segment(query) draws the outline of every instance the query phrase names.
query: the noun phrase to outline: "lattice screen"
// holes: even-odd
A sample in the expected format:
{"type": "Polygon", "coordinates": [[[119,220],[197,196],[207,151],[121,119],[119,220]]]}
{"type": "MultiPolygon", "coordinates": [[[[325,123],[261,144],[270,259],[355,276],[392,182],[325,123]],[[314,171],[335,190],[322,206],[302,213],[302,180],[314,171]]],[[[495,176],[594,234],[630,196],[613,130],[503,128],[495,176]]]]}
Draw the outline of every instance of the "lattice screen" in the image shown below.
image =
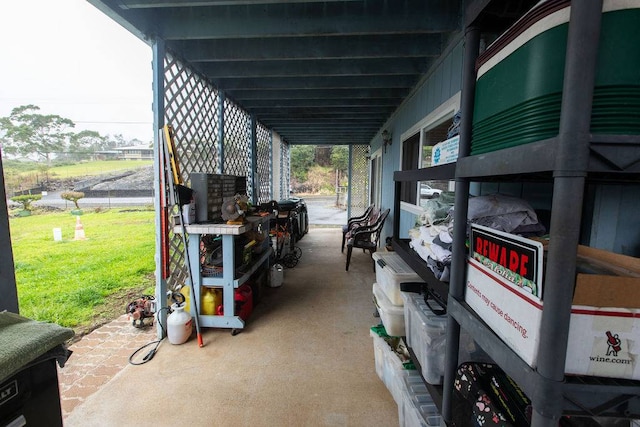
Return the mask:
{"type": "Polygon", "coordinates": [[[259,178],[258,201],[260,203],[267,202],[272,199],[272,153],[272,143],[271,132],[263,125],[258,122],[256,131],[257,147],[257,174],[259,178]]]}
{"type": "Polygon", "coordinates": [[[281,144],[280,181],[281,191],[281,195],[283,199],[288,198],[290,194],[290,148],[288,143],[282,141],[281,144]]]}
{"type": "Polygon", "coordinates": [[[250,153],[251,145],[251,136],[250,119],[249,114],[230,100],[225,99],[224,104],[224,158],[223,173],[226,174],[247,177],[247,190],[250,201],[252,197],[251,178],[250,174],[251,166],[250,157],[246,153],[250,153]]]}
{"type": "Polygon", "coordinates": [[[188,182],[190,172],[216,173],[219,165],[218,135],[219,125],[217,114],[219,103],[218,91],[206,81],[185,66],[180,61],[168,54],[165,63],[165,123],[173,126],[175,134],[175,142],[179,160],[183,182],[188,182]]]}
{"type": "MultiPolygon", "coordinates": [[[[215,88],[170,53],[166,54],[164,61],[164,96],[165,108],[164,115],[165,123],[173,127],[175,136],[174,141],[183,184],[188,183],[191,172],[215,173],[218,169],[219,159],[218,138],[219,124],[217,114],[219,98],[215,88]]],[[[174,289],[183,284],[188,276],[185,266],[182,238],[179,234],[174,234],[170,224],[165,232],[168,237],[169,247],[169,267],[171,274],[167,281],[168,289],[174,289]]],[[[169,216],[179,214],[178,206],[172,206],[169,216]]]]}
{"type": "Polygon", "coordinates": [[[352,148],[352,164],[350,208],[351,216],[357,216],[363,213],[366,208],[369,204],[369,166],[367,158],[368,152],[368,145],[354,145],[352,148]]]}

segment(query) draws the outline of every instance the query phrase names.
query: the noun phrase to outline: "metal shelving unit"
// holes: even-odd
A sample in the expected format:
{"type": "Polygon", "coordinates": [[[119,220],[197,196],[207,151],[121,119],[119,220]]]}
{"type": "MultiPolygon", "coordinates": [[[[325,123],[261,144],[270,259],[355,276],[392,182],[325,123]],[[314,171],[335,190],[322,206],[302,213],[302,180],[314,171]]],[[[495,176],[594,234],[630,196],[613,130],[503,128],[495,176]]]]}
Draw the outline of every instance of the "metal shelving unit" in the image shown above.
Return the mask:
{"type": "MultiPolygon", "coordinates": [[[[235,268],[235,247],[234,237],[241,235],[251,230],[260,229],[264,236],[268,238],[269,217],[248,217],[246,223],[241,225],[213,224],[194,224],[186,225],[186,230],[189,238],[188,242],[191,268],[193,275],[195,293],[193,297],[200,305],[201,297],[200,286],[221,288],[223,292],[223,315],[199,315],[200,324],[204,327],[243,329],[245,322],[235,311],[234,290],[247,281],[255,271],[261,268],[268,268],[268,262],[271,255],[271,247],[260,254],[247,268],[240,272],[235,268]],[[207,234],[222,235],[223,267],[222,274],[218,277],[204,277],[201,272],[200,257],[200,245],[202,236],[207,234]]],[[[192,305],[192,315],[196,315],[192,305]]]]}
{"type": "MultiPolygon", "coordinates": [[[[442,395],[442,413],[446,423],[451,421],[453,387],[458,361],[460,327],[469,332],[475,340],[532,400],[534,409],[532,426],[556,426],[561,415],[622,417],[627,418],[640,417],[640,381],[592,377],[565,376],[564,367],[575,276],[566,271],[575,271],[576,255],[580,231],[575,219],[581,216],[585,183],[595,181],[638,182],[640,175],[640,135],[590,135],[590,125],[602,1],[588,2],[573,2],[569,27],[559,134],[553,138],[470,157],[472,119],[476,76],[475,65],[480,43],[480,28],[469,26],[465,34],[465,48],[459,158],[455,168],[456,189],[453,257],[447,307],[449,322],[447,333],[446,363],[442,395]],[[470,182],[495,181],[521,181],[540,180],[554,183],[550,235],[558,237],[550,242],[545,278],[546,283],[537,369],[530,367],[489,328],[464,301],[466,282],[466,255],[465,243],[469,190],[470,182]]],[[[441,170],[422,169],[395,173],[396,193],[394,223],[394,237],[399,235],[400,182],[447,178],[441,170]]],[[[402,240],[396,239],[394,246],[402,258],[434,288],[441,288],[430,273],[418,265],[421,261],[402,240]]]]}

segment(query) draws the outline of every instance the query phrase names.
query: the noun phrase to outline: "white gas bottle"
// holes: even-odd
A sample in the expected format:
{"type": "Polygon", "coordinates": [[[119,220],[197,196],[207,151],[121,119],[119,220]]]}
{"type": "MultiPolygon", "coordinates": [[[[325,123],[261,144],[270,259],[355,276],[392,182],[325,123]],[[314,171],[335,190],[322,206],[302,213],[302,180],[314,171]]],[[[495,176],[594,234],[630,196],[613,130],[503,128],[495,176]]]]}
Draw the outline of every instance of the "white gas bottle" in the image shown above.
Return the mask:
{"type": "Polygon", "coordinates": [[[171,305],[172,312],[167,319],[167,335],[168,339],[171,344],[182,344],[188,340],[192,332],[192,324],[193,324],[191,315],[184,310],[185,303],[175,303],[171,305]]]}

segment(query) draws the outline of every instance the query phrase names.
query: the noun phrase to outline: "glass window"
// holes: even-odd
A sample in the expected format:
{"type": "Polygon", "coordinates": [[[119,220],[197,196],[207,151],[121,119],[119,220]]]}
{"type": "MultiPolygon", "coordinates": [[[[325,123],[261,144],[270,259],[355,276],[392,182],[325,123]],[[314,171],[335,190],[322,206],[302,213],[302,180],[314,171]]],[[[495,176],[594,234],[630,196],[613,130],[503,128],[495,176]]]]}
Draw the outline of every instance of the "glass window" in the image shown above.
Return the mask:
{"type": "MultiPolygon", "coordinates": [[[[447,118],[446,120],[428,129],[423,129],[420,147],[420,153],[419,168],[426,168],[432,166],[432,157],[434,145],[446,140],[449,128],[451,125],[451,118],[447,118]]],[[[428,200],[436,198],[440,196],[442,192],[453,189],[453,182],[448,181],[424,181],[418,182],[417,189],[417,204],[423,208],[428,200]]]]}

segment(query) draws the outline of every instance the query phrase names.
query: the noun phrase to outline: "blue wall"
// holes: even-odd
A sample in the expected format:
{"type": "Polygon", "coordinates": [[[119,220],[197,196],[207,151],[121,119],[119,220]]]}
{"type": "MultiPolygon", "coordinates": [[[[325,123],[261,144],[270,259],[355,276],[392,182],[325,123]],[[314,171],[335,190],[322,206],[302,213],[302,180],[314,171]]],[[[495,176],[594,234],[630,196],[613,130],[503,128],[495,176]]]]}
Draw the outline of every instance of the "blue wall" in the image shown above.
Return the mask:
{"type": "MultiPolygon", "coordinates": [[[[382,234],[382,242],[388,236],[392,235],[394,192],[393,172],[400,169],[401,135],[409,130],[444,102],[453,96],[461,90],[462,72],[463,45],[461,39],[456,41],[432,69],[426,80],[420,85],[411,97],[406,100],[387,123],[383,129],[388,129],[392,134],[393,143],[383,155],[382,187],[382,207],[392,209],[382,234]]],[[[402,224],[413,224],[416,218],[412,215],[402,214],[402,224]]],[[[381,147],[381,138],[379,134],[372,142],[372,152],[381,147]]]]}

